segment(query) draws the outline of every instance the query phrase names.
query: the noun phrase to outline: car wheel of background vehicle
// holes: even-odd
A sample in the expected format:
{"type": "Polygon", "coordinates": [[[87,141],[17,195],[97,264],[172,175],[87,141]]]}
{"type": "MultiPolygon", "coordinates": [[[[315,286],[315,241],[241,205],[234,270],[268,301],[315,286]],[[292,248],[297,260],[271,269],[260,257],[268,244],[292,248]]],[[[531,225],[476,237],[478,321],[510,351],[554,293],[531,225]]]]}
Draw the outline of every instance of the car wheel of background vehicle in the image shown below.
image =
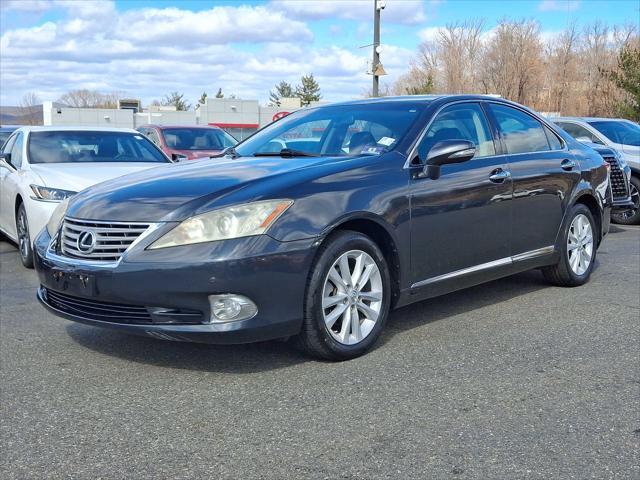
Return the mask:
{"type": "Polygon", "coordinates": [[[612,214],[612,219],[615,223],[625,225],[636,225],[640,224],[640,178],[632,175],[630,183],[630,194],[631,198],[634,203],[634,208],[614,214],[612,214]]]}
{"type": "Polygon", "coordinates": [[[28,268],[33,268],[33,256],[32,245],[29,230],[27,216],[24,204],[21,204],[18,209],[16,220],[16,227],[20,257],[24,266],[28,268]]]}
{"type": "Polygon", "coordinates": [[[541,269],[547,280],[556,285],[569,287],[578,286],[586,283],[593,269],[596,256],[596,225],[590,210],[584,204],[576,204],[571,208],[562,232],[561,256],[559,262],[555,265],[541,269]]]}
{"type": "Polygon", "coordinates": [[[346,360],[360,356],[373,346],[379,336],[388,316],[391,298],[389,270],[380,249],[370,238],[357,232],[349,231],[340,231],[330,236],[322,246],[308,280],[303,325],[301,333],[294,339],[295,343],[307,353],[328,360],[346,360]]]}

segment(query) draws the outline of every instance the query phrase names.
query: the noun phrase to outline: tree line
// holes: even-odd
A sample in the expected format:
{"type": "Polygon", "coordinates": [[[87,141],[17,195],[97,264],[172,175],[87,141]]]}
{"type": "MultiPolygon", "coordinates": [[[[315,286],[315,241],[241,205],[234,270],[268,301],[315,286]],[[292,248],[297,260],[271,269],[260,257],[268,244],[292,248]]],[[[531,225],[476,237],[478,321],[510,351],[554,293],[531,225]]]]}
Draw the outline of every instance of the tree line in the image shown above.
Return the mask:
{"type": "Polygon", "coordinates": [[[437,30],[434,36],[420,44],[416,55],[408,69],[394,84],[386,88],[384,94],[472,93],[493,94],[527,105],[539,111],[579,116],[621,116],[640,121],[640,43],[637,27],[632,25],[610,27],[598,21],[579,29],[575,23],[570,24],[560,33],[549,38],[543,37],[539,24],[531,20],[503,20],[489,33],[485,32],[483,19],[450,24],[437,30]]]}

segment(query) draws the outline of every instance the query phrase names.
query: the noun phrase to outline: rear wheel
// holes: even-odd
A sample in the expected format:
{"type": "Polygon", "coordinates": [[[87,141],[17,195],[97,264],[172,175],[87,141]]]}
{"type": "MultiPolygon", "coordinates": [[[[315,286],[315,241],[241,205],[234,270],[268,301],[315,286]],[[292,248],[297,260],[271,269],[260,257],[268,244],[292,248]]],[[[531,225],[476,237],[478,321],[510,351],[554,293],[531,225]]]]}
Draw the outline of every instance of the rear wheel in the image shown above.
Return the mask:
{"type": "Polygon", "coordinates": [[[16,227],[20,257],[24,266],[28,268],[33,268],[33,254],[28,221],[26,211],[24,204],[20,204],[16,217],[16,227]]]}
{"type": "Polygon", "coordinates": [[[308,281],[302,332],[295,338],[295,342],[306,352],[314,356],[330,360],[347,360],[361,355],[371,348],[378,338],[386,321],[390,305],[390,279],[387,264],[378,246],[369,238],[357,232],[343,231],[332,235],[323,245],[308,281]]]}
{"type": "Polygon", "coordinates": [[[587,282],[593,269],[596,255],[596,225],[590,210],[584,204],[575,204],[568,215],[566,224],[563,228],[560,260],[556,265],[545,267],[542,271],[547,280],[557,285],[570,287],[582,285],[587,282]]]}
{"type": "Polygon", "coordinates": [[[625,225],[636,225],[640,224],[640,178],[632,175],[630,183],[630,195],[635,207],[618,213],[612,214],[612,219],[615,223],[625,225]]]}

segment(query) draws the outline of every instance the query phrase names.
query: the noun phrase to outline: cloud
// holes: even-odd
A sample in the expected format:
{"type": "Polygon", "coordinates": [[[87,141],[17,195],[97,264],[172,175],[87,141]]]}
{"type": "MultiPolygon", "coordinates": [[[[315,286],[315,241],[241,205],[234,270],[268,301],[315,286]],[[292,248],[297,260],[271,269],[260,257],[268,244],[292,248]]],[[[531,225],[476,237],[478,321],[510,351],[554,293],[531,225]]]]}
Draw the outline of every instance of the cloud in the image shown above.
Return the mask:
{"type": "MultiPolygon", "coordinates": [[[[338,19],[370,22],[373,15],[373,4],[371,0],[272,0],[268,8],[281,11],[300,19],[307,20],[338,19]]],[[[381,16],[384,22],[408,25],[416,25],[425,21],[424,2],[420,0],[387,0],[385,9],[381,12],[381,16]]]]}
{"type": "MultiPolygon", "coordinates": [[[[113,2],[92,2],[80,3],[60,0],[50,5],[64,13],[60,18],[30,27],[6,29],[0,38],[0,54],[2,58],[0,104],[16,104],[25,93],[34,91],[44,100],[55,100],[68,90],[82,88],[121,92],[147,103],[175,90],[184,92],[193,104],[204,90],[211,94],[221,87],[226,95],[233,93],[243,98],[258,98],[265,101],[274,85],[282,80],[297,84],[304,73],[313,73],[319,81],[324,99],[336,101],[358,97],[369,85],[372,77],[365,75],[371,49],[346,48],[328,43],[317,45],[309,26],[296,16],[266,5],[250,6],[219,6],[196,12],[178,8],[145,8],[117,11],[113,2]]],[[[382,60],[389,75],[383,81],[391,82],[406,70],[413,52],[391,45],[383,45],[382,60]]]]}
{"type": "Polygon", "coordinates": [[[46,11],[52,7],[52,3],[45,0],[2,0],[0,3],[0,9],[8,11],[10,10],[33,13],[40,13],[46,11]]]}
{"type": "Polygon", "coordinates": [[[436,26],[434,27],[428,27],[423,29],[418,32],[418,36],[421,42],[430,42],[435,40],[438,36],[439,32],[442,27],[436,26]]]}
{"type": "Polygon", "coordinates": [[[538,6],[538,10],[547,12],[551,11],[562,11],[566,12],[573,11],[577,10],[580,6],[580,0],[542,0],[538,6]]]}

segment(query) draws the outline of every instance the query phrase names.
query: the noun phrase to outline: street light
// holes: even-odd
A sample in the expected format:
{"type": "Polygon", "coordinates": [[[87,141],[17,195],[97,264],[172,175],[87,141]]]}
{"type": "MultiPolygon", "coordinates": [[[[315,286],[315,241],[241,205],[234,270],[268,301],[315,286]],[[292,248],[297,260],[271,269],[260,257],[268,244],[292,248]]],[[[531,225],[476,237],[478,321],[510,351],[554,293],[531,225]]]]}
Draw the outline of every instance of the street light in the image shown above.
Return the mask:
{"type": "Polygon", "coordinates": [[[381,49],[380,44],[380,12],[387,6],[383,0],[374,0],[374,31],[373,48],[372,73],[373,77],[372,94],[373,97],[379,97],[379,76],[385,74],[382,64],[380,64],[380,53],[381,49]]]}

